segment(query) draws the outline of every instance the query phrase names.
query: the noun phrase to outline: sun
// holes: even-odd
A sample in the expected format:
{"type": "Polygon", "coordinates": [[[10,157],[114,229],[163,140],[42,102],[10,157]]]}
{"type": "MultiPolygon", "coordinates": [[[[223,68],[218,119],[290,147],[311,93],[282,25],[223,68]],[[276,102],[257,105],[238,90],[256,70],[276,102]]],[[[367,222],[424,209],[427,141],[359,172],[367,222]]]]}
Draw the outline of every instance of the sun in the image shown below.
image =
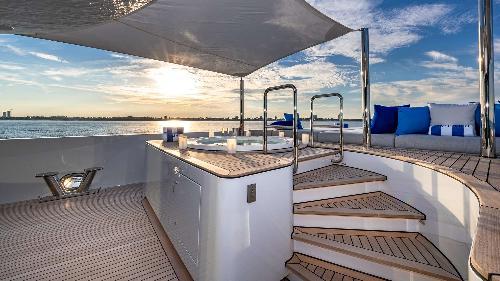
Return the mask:
{"type": "Polygon", "coordinates": [[[155,82],[157,91],[166,98],[195,97],[199,94],[198,80],[195,74],[192,73],[187,70],[171,67],[159,67],[161,68],[152,69],[149,74],[150,78],[155,82]]]}

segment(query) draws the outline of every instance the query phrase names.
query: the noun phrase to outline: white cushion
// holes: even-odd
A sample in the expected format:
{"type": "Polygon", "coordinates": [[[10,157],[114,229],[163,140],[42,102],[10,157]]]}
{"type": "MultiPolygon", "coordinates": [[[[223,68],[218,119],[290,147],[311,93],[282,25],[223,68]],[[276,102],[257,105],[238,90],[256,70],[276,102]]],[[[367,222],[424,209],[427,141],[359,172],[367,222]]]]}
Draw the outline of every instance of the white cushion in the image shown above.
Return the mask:
{"type": "Polygon", "coordinates": [[[477,104],[466,104],[462,105],[458,104],[442,104],[430,103],[429,105],[431,120],[431,126],[438,125],[475,125],[475,111],[477,107],[477,104]]]}

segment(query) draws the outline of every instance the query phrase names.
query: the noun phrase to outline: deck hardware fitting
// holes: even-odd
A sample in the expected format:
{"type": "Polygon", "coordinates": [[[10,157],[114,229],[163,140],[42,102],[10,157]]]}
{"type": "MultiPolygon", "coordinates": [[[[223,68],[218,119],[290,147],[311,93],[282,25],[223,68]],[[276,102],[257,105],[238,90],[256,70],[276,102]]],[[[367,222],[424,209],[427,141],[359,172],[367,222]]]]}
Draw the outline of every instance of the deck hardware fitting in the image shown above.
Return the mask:
{"type": "Polygon", "coordinates": [[[256,201],[256,185],[255,183],[253,184],[247,185],[247,203],[252,203],[256,201]]]}
{"type": "Polygon", "coordinates": [[[68,196],[85,194],[88,193],[91,184],[97,171],[104,169],[101,167],[86,168],[83,173],[81,172],[77,172],[69,173],[58,179],[58,172],[48,172],[36,174],[35,177],[39,177],[43,178],[53,195],[58,198],[65,198],[68,196]]]}

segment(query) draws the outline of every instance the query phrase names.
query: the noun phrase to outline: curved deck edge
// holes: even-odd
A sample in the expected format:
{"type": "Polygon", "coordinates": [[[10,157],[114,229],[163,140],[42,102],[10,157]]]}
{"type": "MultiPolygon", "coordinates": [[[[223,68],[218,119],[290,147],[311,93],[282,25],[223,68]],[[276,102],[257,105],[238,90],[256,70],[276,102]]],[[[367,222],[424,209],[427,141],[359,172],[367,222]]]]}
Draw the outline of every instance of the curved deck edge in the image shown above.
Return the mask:
{"type": "Polygon", "coordinates": [[[493,276],[500,275],[500,235],[500,192],[488,183],[480,180],[471,175],[466,174],[462,172],[448,167],[401,155],[393,154],[397,150],[393,150],[390,154],[391,148],[385,148],[374,150],[366,149],[360,146],[349,145],[345,147],[345,151],[365,154],[397,160],[413,164],[439,172],[456,180],[463,184],[473,192],[479,201],[480,208],[476,234],[474,238],[470,256],[470,265],[475,272],[482,278],[486,280],[492,280],[493,276]]]}

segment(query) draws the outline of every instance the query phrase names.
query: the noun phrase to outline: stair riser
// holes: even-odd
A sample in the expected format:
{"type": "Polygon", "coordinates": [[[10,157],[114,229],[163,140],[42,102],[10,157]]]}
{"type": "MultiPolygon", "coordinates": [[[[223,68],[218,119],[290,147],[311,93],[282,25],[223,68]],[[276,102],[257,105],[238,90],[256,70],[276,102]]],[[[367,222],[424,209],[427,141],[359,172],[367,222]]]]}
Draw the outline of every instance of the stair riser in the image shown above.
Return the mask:
{"type": "Polygon", "coordinates": [[[295,274],[296,273],[291,272],[290,273],[287,277],[288,280],[291,281],[305,281],[300,277],[295,274]]]}
{"type": "Polygon", "coordinates": [[[368,192],[381,191],[385,191],[388,189],[385,181],[375,181],[373,182],[359,183],[335,186],[316,188],[297,190],[293,191],[293,202],[298,203],[325,199],[359,194],[368,192]]]}
{"type": "Polygon", "coordinates": [[[353,256],[330,250],[299,241],[294,240],[294,251],[300,253],[311,256],[333,263],[371,274],[392,280],[401,280],[424,281],[433,281],[440,280],[434,278],[401,269],[369,261],[365,259],[358,258],[353,256]]]}
{"type": "Polygon", "coordinates": [[[385,218],[367,217],[341,216],[319,215],[296,215],[294,217],[294,226],[312,227],[331,228],[359,229],[362,230],[376,230],[397,231],[418,232],[420,221],[413,219],[385,218]]]}
{"type": "Polygon", "coordinates": [[[327,157],[323,157],[299,162],[299,165],[297,173],[301,173],[317,169],[331,165],[334,158],[333,156],[325,156],[327,157]]]}

